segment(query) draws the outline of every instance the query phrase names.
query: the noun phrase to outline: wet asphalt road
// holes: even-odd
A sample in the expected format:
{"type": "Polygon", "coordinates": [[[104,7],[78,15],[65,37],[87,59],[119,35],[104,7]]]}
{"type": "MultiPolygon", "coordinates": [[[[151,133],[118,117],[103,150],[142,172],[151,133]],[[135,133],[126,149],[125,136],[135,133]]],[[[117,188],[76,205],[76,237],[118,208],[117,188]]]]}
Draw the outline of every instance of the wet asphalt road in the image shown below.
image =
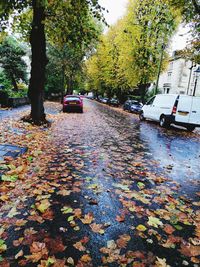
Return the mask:
{"type": "MultiPolygon", "coordinates": [[[[144,223],[142,216],[135,216],[132,214],[127,214],[125,223],[120,223],[116,221],[116,217],[123,212],[126,205],[120,203],[119,199],[128,197],[123,195],[123,191],[137,190],[136,182],[141,181],[145,183],[146,187],[150,189],[154,187],[154,181],[148,180],[148,176],[154,175],[158,177],[163,176],[170,179],[168,184],[150,193],[161,195],[163,189],[177,186],[176,195],[197,201],[198,197],[194,194],[198,191],[199,185],[200,171],[199,159],[200,161],[200,136],[197,134],[189,133],[184,130],[171,128],[170,130],[162,129],[155,123],[139,121],[137,115],[129,114],[120,110],[103,105],[93,101],[85,100],[84,114],[64,114],[61,127],[56,129],[55,136],[55,142],[58,148],[57,159],[49,165],[55,164],[55,168],[59,167],[61,162],[66,165],[71,175],[75,178],[74,183],[81,187],[81,191],[73,201],[75,204],[73,208],[81,207],[85,214],[93,212],[96,224],[110,225],[103,236],[98,236],[86,227],[82,227],[80,236],[89,235],[90,241],[88,245],[93,261],[92,266],[101,266],[102,253],[98,253],[108,240],[114,240],[121,235],[126,234],[132,235],[131,227],[144,223]],[[94,200],[98,205],[90,204],[94,200]],[[115,191],[119,188],[119,192],[115,191]]],[[[162,258],[167,258],[167,262],[172,266],[182,266],[182,258],[177,251],[162,248],[155,243],[152,247],[136,236],[129,243],[127,250],[138,250],[147,251],[145,257],[147,258],[148,251],[158,255],[162,258]]],[[[193,229],[185,227],[183,235],[188,236],[193,229]]],[[[150,209],[159,209],[162,205],[154,202],[150,209]]],[[[120,261],[111,261],[110,266],[120,266],[120,261]]],[[[73,257],[78,258],[76,252],[69,251],[73,257]]],[[[150,261],[147,260],[146,266],[150,266],[150,261]]],[[[67,204],[73,203],[71,198],[67,204]]],[[[72,240],[74,235],[72,232],[72,240]]]]}
{"type": "MultiPolygon", "coordinates": [[[[11,228],[10,246],[15,238],[20,238],[25,228],[33,227],[39,234],[34,240],[41,242],[49,238],[61,240],[66,247],[65,251],[50,252],[59,259],[73,258],[76,266],[155,266],[156,258],[165,259],[170,266],[175,267],[185,266],[184,261],[190,266],[197,266],[189,257],[180,253],[181,242],[186,242],[195,235],[194,221],[196,209],[191,203],[198,200],[196,193],[199,189],[200,167],[200,134],[196,133],[189,133],[184,130],[172,128],[168,130],[160,128],[157,124],[150,122],[140,122],[135,115],[88,100],[84,100],[84,114],[72,113],[60,114],[58,120],[52,125],[52,141],[56,148],[52,159],[49,163],[45,176],[34,186],[38,189],[48,185],[45,190],[51,189],[51,209],[54,215],[51,220],[46,219],[41,223],[31,221],[25,226],[13,235],[11,228]],[[180,240],[175,242],[175,246],[167,247],[169,236],[157,227],[149,230],[148,219],[152,215],[160,218],[164,225],[170,222],[178,226],[173,234],[180,240]],[[103,231],[97,233],[90,227],[91,223],[96,223],[103,231]],[[135,230],[138,225],[145,225],[148,232],[135,230]],[[91,217],[92,221],[88,223],[82,221],[85,214],[91,217]],[[79,240],[86,249],[74,246],[79,240]],[[65,207],[72,209],[68,214],[62,212],[65,207]],[[82,255],[89,255],[90,260],[81,259],[82,255]],[[61,189],[67,190],[67,194],[59,193],[61,189]],[[183,223],[181,216],[191,223],[183,223]],[[163,216],[163,210],[167,211],[167,216],[163,216]],[[186,214],[179,213],[187,210],[186,214]]],[[[26,209],[20,217],[26,219],[30,213],[35,200],[34,195],[30,194],[26,209]]],[[[11,248],[7,252],[10,259],[20,250],[11,248]]],[[[13,259],[10,266],[20,266],[19,261],[13,259]]],[[[35,263],[27,262],[25,266],[39,266],[35,263]]],[[[23,244],[22,248],[28,251],[27,244],[23,244]]],[[[47,194],[44,190],[42,195],[47,194]]],[[[73,266],[69,264],[65,266],[73,266]]]]}

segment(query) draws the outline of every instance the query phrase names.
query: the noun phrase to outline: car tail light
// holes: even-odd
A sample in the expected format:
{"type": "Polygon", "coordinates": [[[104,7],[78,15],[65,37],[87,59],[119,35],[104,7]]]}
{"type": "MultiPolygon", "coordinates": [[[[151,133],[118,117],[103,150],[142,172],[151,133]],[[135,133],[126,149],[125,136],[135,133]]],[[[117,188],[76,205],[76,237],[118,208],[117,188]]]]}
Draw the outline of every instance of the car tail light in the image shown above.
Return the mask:
{"type": "Polygon", "coordinates": [[[177,110],[177,108],[178,107],[174,106],[172,112],[172,114],[176,114],[177,110]]]}

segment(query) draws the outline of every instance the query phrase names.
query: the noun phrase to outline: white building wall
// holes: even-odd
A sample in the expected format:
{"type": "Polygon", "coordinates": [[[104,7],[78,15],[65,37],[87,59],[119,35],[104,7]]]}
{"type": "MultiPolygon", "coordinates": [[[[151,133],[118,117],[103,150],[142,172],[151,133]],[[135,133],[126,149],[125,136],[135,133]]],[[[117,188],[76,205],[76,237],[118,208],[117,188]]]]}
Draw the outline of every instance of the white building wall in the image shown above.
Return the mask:
{"type": "Polygon", "coordinates": [[[200,77],[197,78],[197,74],[195,71],[198,67],[198,65],[194,66],[193,66],[191,61],[186,61],[185,59],[181,58],[175,58],[171,60],[170,61],[168,68],[165,72],[161,74],[159,81],[159,89],[160,89],[162,93],[183,94],[193,95],[196,78],[197,80],[196,88],[196,92],[195,94],[196,96],[200,96],[200,77]]]}

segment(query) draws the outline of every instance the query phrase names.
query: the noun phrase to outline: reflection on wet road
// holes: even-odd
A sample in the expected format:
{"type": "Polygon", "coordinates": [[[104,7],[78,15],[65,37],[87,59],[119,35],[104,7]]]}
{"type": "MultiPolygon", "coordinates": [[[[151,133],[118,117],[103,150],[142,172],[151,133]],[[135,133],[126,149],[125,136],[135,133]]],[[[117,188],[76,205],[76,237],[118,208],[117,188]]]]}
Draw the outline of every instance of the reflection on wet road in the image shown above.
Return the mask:
{"type": "Polygon", "coordinates": [[[123,112],[117,113],[114,109],[110,110],[107,106],[98,105],[97,105],[101,112],[108,115],[105,119],[108,123],[110,127],[117,129],[118,132],[126,137],[128,143],[134,145],[136,137],[138,143],[143,145],[146,151],[146,155],[149,155],[152,159],[156,160],[160,167],[168,170],[168,175],[172,178],[180,182],[191,178],[200,178],[200,135],[193,133],[189,133],[184,130],[176,128],[172,128],[168,130],[161,128],[156,124],[150,121],[146,122],[140,122],[136,115],[128,114],[123,112]]]}

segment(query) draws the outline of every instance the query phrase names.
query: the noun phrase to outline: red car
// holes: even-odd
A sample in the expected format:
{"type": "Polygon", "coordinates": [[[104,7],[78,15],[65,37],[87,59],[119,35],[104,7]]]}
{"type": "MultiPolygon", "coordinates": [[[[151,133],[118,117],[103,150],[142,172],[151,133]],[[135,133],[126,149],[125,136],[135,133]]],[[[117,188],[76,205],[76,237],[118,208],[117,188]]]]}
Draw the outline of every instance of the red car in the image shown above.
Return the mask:
{"type": "Polygon", "coordinates": [[[66,95],[63,100],[63,112],[72,111],[78,111],[82,113],[83,111],[83,101],[80,96],[74,95],[66,95]]]}

